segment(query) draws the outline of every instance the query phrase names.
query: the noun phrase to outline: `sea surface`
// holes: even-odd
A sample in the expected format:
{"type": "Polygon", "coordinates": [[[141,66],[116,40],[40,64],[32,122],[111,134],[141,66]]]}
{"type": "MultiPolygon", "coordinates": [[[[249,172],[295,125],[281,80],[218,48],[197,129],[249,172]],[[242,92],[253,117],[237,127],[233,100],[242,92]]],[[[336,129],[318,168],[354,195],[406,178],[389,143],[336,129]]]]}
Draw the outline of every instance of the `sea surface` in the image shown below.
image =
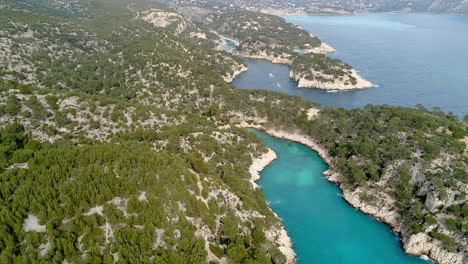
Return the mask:
{"type": "Polygon", "coordinates": [[[265,142],[267,146],[275,151],[278,155],[278,159],[274,161],[261,172],[261,178],[258,183],[261,187],[270,206],[280,217],[294,243],[293,247],[298,256],[297,264],[425,264],[429,263],[416,257],[405,254],[403,250],[399,239],[388,226],[367,215],[355,209],[345,202],[341,196],[341,192],[337,185],[328,181],[322,174],[327,169],[327,165],[317,153],[304,145],[286,140],[275,138],[259,130],[248,129],[265,142]]]}
{"type": "Polygon", "coordinates": [[[289,67],[260,60],[246,60],[250,70],[239,76],[232,84],[239,88],[272,90],[300,96],[306,99],[328,106],[351,108],[361,107],[367,104],[385,104],[412,107],[419,103],[430,109],[437,105],[447,112],[452,112],[461,117],[468,113],[468,16],[423,14],[413,13],[366,13],[352,16],[326,16],[294,15],[284,17],[287,21],[293,23],[318,36],[321,40],[335,48],[337,52],[329,56],[338,58],[351,65],[364,77],[379,86],[378,88],[333,93],[317,89],[305,89],[297,88],[297,83],[289,79],[289,67]]]}

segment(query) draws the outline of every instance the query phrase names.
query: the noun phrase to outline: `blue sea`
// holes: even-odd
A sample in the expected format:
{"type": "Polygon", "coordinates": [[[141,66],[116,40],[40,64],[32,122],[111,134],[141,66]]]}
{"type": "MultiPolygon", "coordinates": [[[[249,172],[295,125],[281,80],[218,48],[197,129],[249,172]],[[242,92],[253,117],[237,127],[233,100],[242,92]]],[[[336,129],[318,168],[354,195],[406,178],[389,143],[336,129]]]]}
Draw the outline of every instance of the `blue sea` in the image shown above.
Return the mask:
{"type": "Polygon", "coordinates": [[[232,84],[239,88],[272,90],[300,96],[306,99],[328,106],[351,108],[361,107],[367,104],[386,104],[413,107],[417,104],[421,104],[430,109],[436,106],[447,112],[452,112],[461,117],[468,113],[468,16],[423,14],[411,13],[375,13],[350,16],[319,16],[301,15],[285,16],[287,21],[298,25],[316,35],[323,41],[335,48],[337,52],[329,55],[340,59],[356,68],[361,75],[379,86],[378,88],[333,93],[317,89],[297,89],[297,83],[289,79],[289,67],[260,60],[247,60],[249,71],[239,76],[232,84]]]}
{"type": "Polygon", "coordinates": [[[298,257],[297,264],[425,264],[429,263],[416,257],[405,254],[401,247],[400,240],[391,230],[388,226],[367,215],[363,214],[346,203],[341,196],[341,192],[336,184],[330,182],[321,174],[327,169],[327,165],[316,152],[305,146],[298,143],[272,137],[258,130],[249,129],[265,142],[268,147],[272,149],[278,154],[278,158],[262,171],[259,183],[270,206],[280,217],[294,243],[293,247],[298,257]]]}

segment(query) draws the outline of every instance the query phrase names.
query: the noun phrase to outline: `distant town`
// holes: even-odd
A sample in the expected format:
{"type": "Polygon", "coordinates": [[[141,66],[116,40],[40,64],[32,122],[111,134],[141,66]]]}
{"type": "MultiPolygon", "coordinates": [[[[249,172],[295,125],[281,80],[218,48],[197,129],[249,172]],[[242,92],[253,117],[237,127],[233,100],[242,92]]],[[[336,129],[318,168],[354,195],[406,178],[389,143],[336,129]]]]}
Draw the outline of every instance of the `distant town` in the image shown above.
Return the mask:
{"type": "Polygon", "coordinates": [[[242,8],[247,10],[279,15],[302,13],[330,15],[350,15],[357,12],[420,12],[443,13],[468,14],[468,2],[463,0],[449,1],[402,0],[336,0],[332,1],[324,0],[260,0],[256,1],[246,0],[238,0],[234,5],[232,0],[179,0],[175,1],[161,0],[167,4],[180,6],[187,5],[193,6],[195,5],[207,7],[223,9],[242,8]]]}

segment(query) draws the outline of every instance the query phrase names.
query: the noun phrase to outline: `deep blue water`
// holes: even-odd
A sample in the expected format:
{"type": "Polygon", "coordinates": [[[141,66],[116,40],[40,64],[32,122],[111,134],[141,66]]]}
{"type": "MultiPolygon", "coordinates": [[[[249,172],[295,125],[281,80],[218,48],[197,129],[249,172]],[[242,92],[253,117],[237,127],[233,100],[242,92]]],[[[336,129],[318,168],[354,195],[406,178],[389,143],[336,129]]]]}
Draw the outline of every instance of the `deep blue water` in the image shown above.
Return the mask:
{"type": "Polygon", "coordinates": [[[321,16],[297,15],[285,17],[287,21],[298,25],[316,35],[338,51],[330,56],[340,59],[356,68],[362,76],[377,84],[379,88],[333,93],[317,89],[298,89],[296,83],[290,80],[288,66],[275,64],[259,60],[247,60],[249,71],[239,76],[232,84],[239,88],[272,90],[300,96],[311,101],[318,102],[325,106],[352,108],[361,107],[367,104],[386,104],[413,107],[418,103],[430,108],[438,106],[447,112],[451,111],[460,116],[468,114],[468,16],[403,13],[392,14],[378,13],[376,14],[360,14],[353,16],[321,16]]]}
{"type": "Polygon", "coordinates": [[[278,154],[278,158],[262,171],[259,183],[271,207],[280,217],[294,243],[294,249],[298,256],[297,264],[428,264],[419,258],[405,254],[401,247],[399,239],[388,226],[353,208],[344,201],[336,184],[328,182],[322,173],[327,169],[327,165],[316,152],[301,144],[272,137],[258,130],[248,129],[253,132],[278,154]]]}

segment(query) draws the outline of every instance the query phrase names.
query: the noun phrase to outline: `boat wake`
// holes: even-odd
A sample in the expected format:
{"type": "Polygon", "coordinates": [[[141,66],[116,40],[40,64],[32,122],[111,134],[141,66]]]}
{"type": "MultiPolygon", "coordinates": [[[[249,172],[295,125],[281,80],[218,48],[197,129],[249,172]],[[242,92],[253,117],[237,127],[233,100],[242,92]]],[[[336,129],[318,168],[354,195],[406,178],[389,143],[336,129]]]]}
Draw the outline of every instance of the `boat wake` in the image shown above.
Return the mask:
{"type": "Polygon", "coordinates": [[[436,263],[434,261],[429,258],[429,257],[425,255],[421,255],[419,258],[430,263],[436,263]]]}
{"type": "Polygon", "coordinates": [[[276,204],[280,204],[281,201],[277,200],[278,201],[267,201],[267,205],[270,205],[268,206],[276,204]]]}

